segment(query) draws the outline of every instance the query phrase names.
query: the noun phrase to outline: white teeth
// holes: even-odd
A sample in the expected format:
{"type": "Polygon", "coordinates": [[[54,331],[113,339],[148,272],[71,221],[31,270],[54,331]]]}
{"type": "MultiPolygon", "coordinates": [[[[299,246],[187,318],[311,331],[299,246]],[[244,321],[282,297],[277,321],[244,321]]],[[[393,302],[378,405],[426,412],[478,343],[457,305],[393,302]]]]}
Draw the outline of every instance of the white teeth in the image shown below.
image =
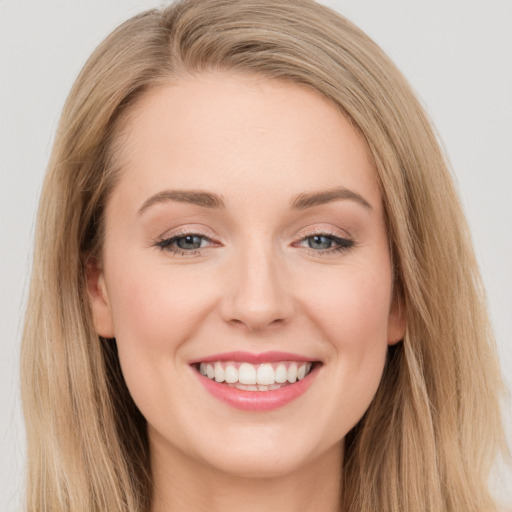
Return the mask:
{"type": "Polygon", "coordinates": [[[234,383],[238,382],[238,370],[232,365],[228,365],[224,371],[224,375],[226,383],[234,383]]]}
{"type": "Polygon", "coordinates": [[[296,382],[297,378],[297,364],[295,363],[291,363],[287,371],[287,380],[291,383],[292,383],[296,382]]]}
{"type": "Polygon", "coordinates": [[[257,383],[256,376],[256,370],[254,366],[248,363],[242,363],[238,369],[239,377],[238,379],[241,384],[253,385],[257,383]]]}
{"type": "Polygon", "coordinates": [[[275,372],[275,382],[278,383],[283,383],[287,381],[287,370],[285,365],[283,364],[279,364],[275,372]]]}
{"type": "Polygon", "coordinates": [[[225,373],[224,369],[221,365],[220,363],[216,363],[214,369],[214,377],[216,382],[223,382],[225,379],[225,373]]]}
{"type": "Polygon", "coordinates": [[[257,370],[257,384],[262,385],[269,385],[275,383],[275,377],[273,367],[269,364],[262,364],[257,370]]]}
{"type": "Polygon", "coordinates": [[[256,385],[247,385],[239,383],[235,383],[233,386],[234,388],[247,391],[259,391],[258,386],[256,385]]]}
{"type": "Polygon", "coordinates": [[[254,365],[249,363],[225,362],[218,361],[210,363],[200,363],[198,369],[201,374],[219,383],[223,382],[239,389],[254,391],[266,391],[280,388],[284,385],[291,384],[303,379],[311,371],[312,363],[283,362],[277,363],[269,363],[254,365]]]}

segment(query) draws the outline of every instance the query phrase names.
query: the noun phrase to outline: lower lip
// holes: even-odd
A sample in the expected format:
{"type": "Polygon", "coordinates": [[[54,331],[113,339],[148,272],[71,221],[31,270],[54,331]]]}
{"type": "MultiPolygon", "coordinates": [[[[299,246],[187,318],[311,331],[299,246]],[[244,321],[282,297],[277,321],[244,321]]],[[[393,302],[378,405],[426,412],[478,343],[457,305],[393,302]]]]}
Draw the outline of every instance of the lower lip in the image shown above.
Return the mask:
{"type": "Polygon", "coordinates": [[[221,401],[235,408],[247,411],[264,411],[276,409],[282,407],[303,395],[311,385],[318,372],[320,365],[316,365],[308,375],[299,381],[278,389],[266,391],[249,391],[237,389],[224,384],[219,383],[206,377],[194,370],[202,384],[208,392],[221,401]]]}

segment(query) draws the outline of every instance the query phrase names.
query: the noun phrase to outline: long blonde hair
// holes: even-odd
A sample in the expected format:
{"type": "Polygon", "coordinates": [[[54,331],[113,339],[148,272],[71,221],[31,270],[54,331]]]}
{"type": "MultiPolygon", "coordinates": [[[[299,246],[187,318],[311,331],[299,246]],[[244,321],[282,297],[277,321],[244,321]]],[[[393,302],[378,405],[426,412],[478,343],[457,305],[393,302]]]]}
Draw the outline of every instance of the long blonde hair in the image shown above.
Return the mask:
{"type": "Polygon", "coordinates": [[[364,417],[347,436],[340,509],[345,512],[404,511],[492,511],[497,509],[486,484],[496,454],[505,447],[499,407],[502,384],[483,291],[466,224],[446,163],[427,118],[401,74],[376,44],[352,24],[328,8],[307,0],[185,0],[163,9],[145,12],[125,22],[96,49],[77,79],[64,108],[43,189],[37,223],[34,262],[22,349],[22,392],[28,440],[27,511],[34,512],[150,511],[152,488],[146,424],[125,387],[114,343],[106,343],[94,332],[85,287],[85,267],[88,256],[101,254],[103,209],[116,180],[116,145],[123,120],[133,104],[149,89],[181,75],[213,70],[229,70],[295,82],[315,89],[330,99],[364,136],[372,154],[384,202],[395,275],[395,294],[408,315],[405,339],[390,350],[380,388],[364,417]]]}

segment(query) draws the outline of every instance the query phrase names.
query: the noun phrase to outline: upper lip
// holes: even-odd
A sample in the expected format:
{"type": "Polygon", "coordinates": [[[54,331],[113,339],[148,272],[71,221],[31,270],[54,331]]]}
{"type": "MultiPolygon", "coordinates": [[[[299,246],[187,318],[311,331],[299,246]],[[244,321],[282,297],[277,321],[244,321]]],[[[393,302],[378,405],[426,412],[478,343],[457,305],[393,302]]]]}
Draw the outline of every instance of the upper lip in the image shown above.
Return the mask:
{"type": "Polygon", "coordinates": [[[242,351],[234,351],[215,354],[192,360],[190,364],[227,361],[240,362],[245,362],[253,364],[260,364],[272,362],[285,361],[310,362],[319,360],[318,359],[298,354],[288,352],[276,351],[270,351],[259,353],[254,353],[242,351]]]}

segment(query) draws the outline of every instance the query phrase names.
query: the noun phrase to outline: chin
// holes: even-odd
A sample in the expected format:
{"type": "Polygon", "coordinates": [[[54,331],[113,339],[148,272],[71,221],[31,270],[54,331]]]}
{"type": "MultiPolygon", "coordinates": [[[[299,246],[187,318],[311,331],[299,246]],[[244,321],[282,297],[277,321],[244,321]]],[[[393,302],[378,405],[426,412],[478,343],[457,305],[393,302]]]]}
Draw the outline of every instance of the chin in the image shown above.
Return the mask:
{"type": "Polygon", "coordinates": [[[272,454],[266,451],[253,452],[241,451],[225,453],[223,459],[219,459],[204,461],[215,471],[219,471],[237,478],[258,479],[282,478],[297,472],[307,466],[313,458],[310,454],[293,454],[289,452],[284,453],[280,450],[274,450],[272,454]]]}
{"type": "Polygon", "coordinates": [[[311,426],[307,427],[303,430],[297,429],[291,434],[289,425],[286,429],[278,428],[263,428],[261,426],[257,429],[247,429],[238,432],[238,435],[231,435],[230,431],[224,438],[224,442],[217,442],[219,439],[211,439],[210,449],[202,450],[202,462],[214,470],[240,478],[256,478],[260,479],[284,477],[304,470],[313,462],[324,457],[339,456],[342,444],[342,440],[333,439],[330,443],[327,436],[323,437],[325,444],[319,444],[311,426]]]}

